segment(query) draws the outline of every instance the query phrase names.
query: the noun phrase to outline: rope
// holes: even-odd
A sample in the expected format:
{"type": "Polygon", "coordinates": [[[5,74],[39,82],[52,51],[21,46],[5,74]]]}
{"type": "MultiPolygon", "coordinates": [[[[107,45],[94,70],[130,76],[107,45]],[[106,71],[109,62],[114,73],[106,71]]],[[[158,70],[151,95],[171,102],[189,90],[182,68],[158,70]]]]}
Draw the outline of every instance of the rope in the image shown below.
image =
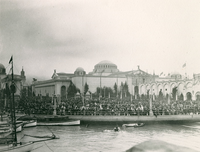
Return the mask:
{"type": "Polygon", "coordinates": [[[50,130],[48,126],[46,126],[50,132],[54,135],[54,133],[50,130]]]}
{"type": "Polygon", "coordinates": [[[45,143],[47,142],[44,142],[47,147],[53,152],[53,150],[45,143]]]}
{"type": "Polygon", "coordinates": [[[23,138],[24,138],[25,134],[24,134],[19,141],[23,138]]]}
{"type": "Polygon", "coordinates": [[[32,151],[33,151],[39,148],[44,147],[42,146],[44,145],[40,146],[31,150],[32,151]]]}

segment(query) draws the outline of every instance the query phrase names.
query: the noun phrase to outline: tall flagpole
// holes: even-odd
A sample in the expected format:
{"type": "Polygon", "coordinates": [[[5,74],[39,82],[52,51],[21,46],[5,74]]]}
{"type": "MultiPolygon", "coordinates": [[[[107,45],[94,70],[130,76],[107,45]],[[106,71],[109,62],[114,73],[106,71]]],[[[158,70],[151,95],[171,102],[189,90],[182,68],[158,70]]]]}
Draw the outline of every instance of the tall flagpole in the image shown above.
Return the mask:
{"type": "Polygon", "coordinates": [[[118,97],[118,72],[117,74],[117,99],[118,97]]]}
{"type": "Polygon", "coordinates": [[[183,69],[184,67],[184,71],[185,79],[187,79],[187,73],[186,66],[187,66],[186,62],[185,62],[182,67],[183,69]]]}
{"type": "Polygon", "coordinates": [[[12,65],[11,67],[12,71],[12,76],[11,74],[12,78],[11,90],[12,92],[12,110],[13,116],[14,130],[14,141],[17,142],[16,127],[16,123],[15,108],[15,104],[14,97],[15,89],[14,80],[14,76],[13,72],[14,74],[13,69],[13,56],[12,56],[9,62],[9,63],[12,62],[11,66],[12,65]]]}
{"type": "Polygon", "coordinates": [[[132,69],[131,82],[131,102],[132,104],[132,100],[133,90],[133,85],[132,87],[133,83],[133,71],[132,69]]]}

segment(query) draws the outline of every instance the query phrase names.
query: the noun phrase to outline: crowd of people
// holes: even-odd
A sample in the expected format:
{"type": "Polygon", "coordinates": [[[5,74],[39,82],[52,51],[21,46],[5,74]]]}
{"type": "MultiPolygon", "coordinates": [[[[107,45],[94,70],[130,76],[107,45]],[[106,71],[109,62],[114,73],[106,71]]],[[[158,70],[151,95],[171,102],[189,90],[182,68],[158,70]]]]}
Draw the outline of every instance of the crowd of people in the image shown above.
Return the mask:
{"type": "Polygon", "coordinates": [[[165,100],[152,100],[152,105],[150,109],[150,101],[146,99],[144,100],[130,100],[130,98],[118,99],[120,98],[100,98],[102,99],[96,98],[83,100],[79,98],[71,98],[56,104],[56,108],[55,110],[51,99],[50,97],[47,101],[41,100],[40,99],[29,102],[25,108],[20,107],[18,110],[27,114],[42,114],[53,115],[54,109],[58,115],[117,115],[134,116],[132,115],[138,116],[143,115],[148,116],[152,112],[154,116],[165,115],[183,115],[200,114],[200,101],[183,101],[179,100],[177,101],[173,100],[169,101],[165,100]]]}

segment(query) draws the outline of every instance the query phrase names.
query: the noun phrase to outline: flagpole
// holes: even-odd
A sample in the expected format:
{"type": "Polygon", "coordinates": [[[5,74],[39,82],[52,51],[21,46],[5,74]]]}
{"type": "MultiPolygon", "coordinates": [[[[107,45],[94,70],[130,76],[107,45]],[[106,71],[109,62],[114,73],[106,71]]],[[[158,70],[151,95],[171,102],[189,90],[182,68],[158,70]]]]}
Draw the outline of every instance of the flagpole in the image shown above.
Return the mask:
{"type": "Polygon", "coordinates": [[[13,56],[12,56],[9,62],[10,64],[12,62],[11,66],[12,74],[11,73],[12,79],[11,89],[12,93],[12,112],[13,116],[14,130],[14,141],[17,142],[16,127],[16,123],[15,108],[14,94],[15,92],[14,80],[14,76],[13,72],[14,74],[13,69],[13,56]]]}
{"type": "Polygon", "coordinates": [[[187,63],[185,61],[185,69],[186,79],[188,79],[187,72],[187,63]]]}
{"type": "Polygon", "coordinates": [[[187,79],[187,73],[186,64],[187,66],[186,62],[185,62],[182,67],[183,68],[184,68],[185,79],[187,79]]]}
{"type": "Polygon", "coordinates": [[[132,69],[131,82],[131,102],[132,104],[132,100],[133,90],[133,85],[132,87],[133,83],[133,69],[132,69]]]}

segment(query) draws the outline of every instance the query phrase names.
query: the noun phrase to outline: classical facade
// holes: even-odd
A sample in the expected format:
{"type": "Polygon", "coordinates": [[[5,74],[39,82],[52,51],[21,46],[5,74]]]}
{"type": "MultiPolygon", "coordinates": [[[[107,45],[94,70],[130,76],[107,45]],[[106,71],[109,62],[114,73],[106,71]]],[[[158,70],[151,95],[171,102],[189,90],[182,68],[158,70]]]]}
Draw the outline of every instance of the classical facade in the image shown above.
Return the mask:
{"type": "Polygon", "coordinates": [[[3,79],[6,77],[6,70],[3,64],[0,64],[0,91],[3,87],[2,80],[3,79]]]}
{"type": "Polygon", "coordinates": [[[89,87],[89,91],[92,93],[95,93],[98,86],[100,88],[109,87],[113,89],[114,89],[115,82],[120,90],[120,88],[121,83],[126,83],[128,84],[130,93],[132,94],[139,93],[136,88],[137,87],[138,87],[140,83],[143,83],[154,82],[155,80],[158,76],[149,74],[143,71],[138,67],[138,69],[136,70],[127,71],[123,72],[118,69],[116,64],[113,63],[105,60],[106,61],[102,61],[95,65],[93,71],[87,74],[85,70],[81,67],[77,68],[74,73],[57,73],[55,69],[53,75],[50,80],[40,81],[33,81],[33,85],[32,83],[33,88],[32,90],[34,91],[37,96],[39,94],[44,95],[49,94],[49,96],[56,95],[62,97],[62,96],[66,96],[67,89],[70,85],[70,81],[72,81],[75,86],[79,89],[80,89],[81,94],[84,90],[84,85],[87,83],[89,87]]]}
{"type": "Polygon", "coordinates": [[[85,70],[81,67],[79,67],[72,73],[57,73],[55,69],[54,72],[50,80],[40,81],[33,81],[32,88],[36,95],[47,95],[51,96],[55,95],[59,97],[67,97],[67,90],[71,81],[79,89],[81,93],[83,93],[85,84],[87,83],[89,87],[89,91],[92,93],[96,92],[97,87],[101,88],[108,87],[113,89],[116,82],[119,91],[121,84],[127,82],[130,94],[134,95],[145,95],[149,94],[158,96],[161,91],[164,96],[171,96],[174,88],[176,88],[176,92],[177,98],[181,97],[185,100],[190,99],[194,100],[198,98],[200,99],[200,74],[193,75],[193,79],[188,79],[180,74],[176,72],[174,72],[163,77],[158,77],[160,76],[154,74],[150,74],[141,70],[139,66],[136,70],[132,70],[123,72],[118,69],[116,64],[109,61],[101,61],[95,65],[93,70],[87,74],[85,70]]]}
{"type": "Polygon", "coordinates": [[[180,74],[176,73],[163,78],[158,78],[153,82],[141,84],[139,86],[140,94],[146,95],[148,91],[149,93],[149,94],[158,96],[161,91],[162,93],[165,97],[169,95],[170,96],[172,96],[173,89],[175,88],[176,90],[176,99],[182,98],[182,100],[200,100],[200,75],[198,74],[194,74],[192,79],[182,78],[182,76],[180,74]]]}
{"type": "MultiPolygon", "coordinates": [[[[10,87],[12,80],[11,74],[6,74],[6,69],[3,64],[0,64],[0,90],[4,89],[7,87],[5,86],[10,87]]],[[[25,85],[26,80],[25,71],[24,72],[23,67],[20,75],[14,74],[14,78],[15,86],[16,90],[15,95],[19,96],[21,92],[21,90],[25,85]]]]}

